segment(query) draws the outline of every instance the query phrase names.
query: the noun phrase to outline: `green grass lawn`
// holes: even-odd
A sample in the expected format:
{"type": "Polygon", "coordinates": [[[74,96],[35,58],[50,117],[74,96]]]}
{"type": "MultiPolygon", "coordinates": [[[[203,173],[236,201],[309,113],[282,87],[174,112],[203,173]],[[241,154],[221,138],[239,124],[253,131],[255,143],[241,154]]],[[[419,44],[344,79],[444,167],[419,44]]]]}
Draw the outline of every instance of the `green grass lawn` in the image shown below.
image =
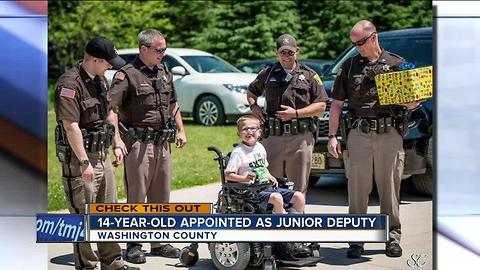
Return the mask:
{"type": "MultiPolygon", "coordinates": [[[[187,138],[187,144],[184,148],[179,150],[174,147],[172,151],[174,164],[172,185],[172,189],[177,189],[210,183],[220,181],[220,174],[217,162],[212,159],[216,156],[213,152],[207,151],[207,147],[213,145],[218,147],[225,153],[231,151],[233,143],[237,142],[236,127],[232,125],[213,127],[205,127],[200,125],[194,124],[192,120],[186,119],[185,122],[187,138]]],[[[55,116],[53,110],[50,110],[48,114],[48,207],[49,211],[65,209],[66,205],[63,185],[61,175],[61,169],[60,164],[55,154],[54,134],[55,124],[55,116]]],[[[115,169],[115,173],[119,198],[125,198],[123,179],[123,165],[115,169]]]]}

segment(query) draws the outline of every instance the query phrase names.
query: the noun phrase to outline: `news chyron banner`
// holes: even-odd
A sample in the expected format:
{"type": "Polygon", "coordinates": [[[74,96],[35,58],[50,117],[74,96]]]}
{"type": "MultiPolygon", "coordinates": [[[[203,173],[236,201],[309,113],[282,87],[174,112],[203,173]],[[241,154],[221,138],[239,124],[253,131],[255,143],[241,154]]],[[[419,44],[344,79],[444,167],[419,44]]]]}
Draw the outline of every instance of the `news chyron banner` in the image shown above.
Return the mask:
{"type": "Polygon", "coordinates": [[[92,204],[87,206],[86,215],[61,215],[49,214],[37,215],[37,242],[192,242],[386,242],[388,238],[388,217],[384,215],[367,214],[363,215],[335,214],[287,214],[283,215],[237,214],[212,214],[212,204],[199,203],[183,204],[92,204]]]}

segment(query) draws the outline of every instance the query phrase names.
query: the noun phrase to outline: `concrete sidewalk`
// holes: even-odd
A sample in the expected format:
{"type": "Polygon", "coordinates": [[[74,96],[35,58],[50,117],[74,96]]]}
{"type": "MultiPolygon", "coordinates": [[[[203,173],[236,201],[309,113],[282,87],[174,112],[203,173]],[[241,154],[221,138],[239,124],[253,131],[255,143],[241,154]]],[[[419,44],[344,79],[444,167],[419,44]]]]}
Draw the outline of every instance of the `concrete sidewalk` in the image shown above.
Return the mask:
{"type": "MultiPolygon", "coordinates": [[[[433,260],[432,247],[432,200],[415,194],[410,182],[406,181],[402,185],[402,200],[401,209],[403,257],[397,258],[389,258],[384,255],[385,244],[381,243],[366,244],[364,256],[359,259],[348,259],[344,256],[348,245],[344,243],[321,243],[321,255],[326,258],[315,267],[306,267],[305,269],[417,269],[432,269],[433,260]]],[[[323,181],[308,191],[306,213],[348,213],[348,203],[346,189],[346,182],[338,179],[331,179],[323,181]]],[[[221,184],[216,183],[208,185],[173,191],[171,195],[171,202],[215,202],[221,184]]],[[[73,269],[72,244],[49,244],[48,249],[49,264],[48,269],[54,270],[61,269],[73,269]]],[[[176,259],[170,259],[159,257],[147,257],[147,264],[134,265],[146,270],[171,269],[179,269],[174,265],[180,262],[176,259]]],[[[200,244],[199,251],[200,259],[198,263],[189,269],[215,269],[211,261],[207,244],[200,244]]],[[[368,213],[379,213],[378,196],[371,196],[371,201],[368,213]]],[[[150,248],[148,243],[142,247],[148,252],[150,248]]],[[[187,244],[172,244],[180,248],[187,244]]],[[[124,243],[121,248],[126,248],[124,243]]]]}

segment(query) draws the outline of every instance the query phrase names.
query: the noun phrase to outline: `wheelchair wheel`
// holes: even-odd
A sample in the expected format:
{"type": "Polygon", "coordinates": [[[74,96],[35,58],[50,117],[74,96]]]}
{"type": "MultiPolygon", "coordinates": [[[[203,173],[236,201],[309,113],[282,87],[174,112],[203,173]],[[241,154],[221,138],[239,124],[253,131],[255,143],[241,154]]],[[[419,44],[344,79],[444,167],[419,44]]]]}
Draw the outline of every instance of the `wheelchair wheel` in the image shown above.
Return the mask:
{"type": "Polygon", "coordinates": [[[250,261],[251,254],[250,245],[249,243],[210,243],[209,246],[210,253],[213,263],[217,269],[222,270],[241,270],[246,269],[250,261]]]}

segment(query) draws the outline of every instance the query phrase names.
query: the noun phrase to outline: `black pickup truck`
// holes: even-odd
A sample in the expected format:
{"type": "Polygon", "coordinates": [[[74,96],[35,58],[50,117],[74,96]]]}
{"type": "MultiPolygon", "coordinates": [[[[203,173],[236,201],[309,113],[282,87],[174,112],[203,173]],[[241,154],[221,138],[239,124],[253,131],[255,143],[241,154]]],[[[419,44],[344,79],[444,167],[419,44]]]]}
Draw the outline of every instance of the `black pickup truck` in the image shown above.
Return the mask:
{"type": "MultiPolygon", "coordinates": [[[[421,103],[418,108],[411,112],[408,135],[404,139],[404,147],[406,154],[405,166],[403,178],[407,178],[412,176],[414,185],[418,191],[427,195],[431,195],[433,187],[432,170],[432,154],[433,142],[432,132],[433,118],[432,114],[433,110],[433,100],[429,99],[421,103]]],[[[432,27],[427,28],[421,28],[398,30],[379,33],[380,45],[387,50],[397,54],[405,58],[407,62],[413,63],[418,68],[432,65],[432,27]]],[[[314,186],[324,174],[344,174],[344,167],[342,159],[336,159],[327,152],[329,111],[330,101],[329,101],[325,112],[321,118],[319,137],[316,143],[312,160],[312,168],[309,183],[310,187],[314,186]]],[[[358,53],[352,45],[342,53],[335,61],[333,65],[328,68],[322,77],[325,89],[329,95],[336,76],[336,75],[343,62],[358,53]]],[[[345,142],[342,137],[342,149],[345,149],[345,142]]],[[[343,114],[347,113],[345,108],[343,114]]]]}

